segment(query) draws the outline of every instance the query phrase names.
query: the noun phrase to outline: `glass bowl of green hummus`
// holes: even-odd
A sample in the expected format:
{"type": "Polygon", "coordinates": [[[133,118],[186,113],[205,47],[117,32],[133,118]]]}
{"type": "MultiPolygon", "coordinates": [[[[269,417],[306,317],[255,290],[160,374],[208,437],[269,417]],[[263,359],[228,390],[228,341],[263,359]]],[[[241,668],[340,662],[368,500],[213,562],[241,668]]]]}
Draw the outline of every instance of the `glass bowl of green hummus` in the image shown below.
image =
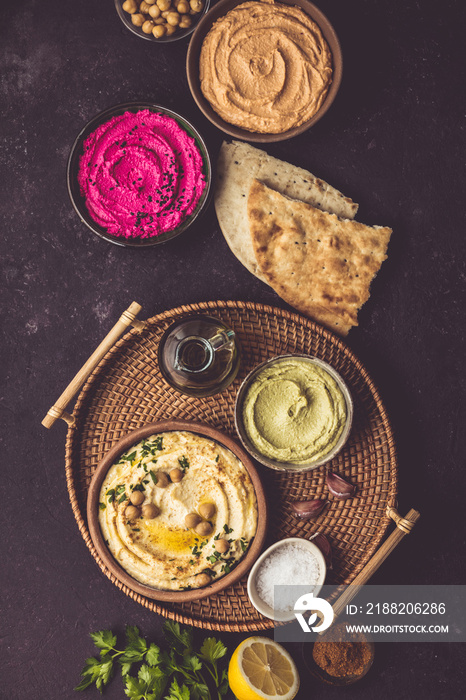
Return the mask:
{"type": "Polygon", "coordinates": [[[297,354],[289,354],[272,358],[255,367],[245,378],[237,394],[235,409],[236,428],[242,444],[257,461],[272,469],[290,471],[307,471],[318,467],[332,460],[345,445],[351,429],[353,414],[353,401],[347,386],[342,378],[332,366],[318,358],[297,354]]]}

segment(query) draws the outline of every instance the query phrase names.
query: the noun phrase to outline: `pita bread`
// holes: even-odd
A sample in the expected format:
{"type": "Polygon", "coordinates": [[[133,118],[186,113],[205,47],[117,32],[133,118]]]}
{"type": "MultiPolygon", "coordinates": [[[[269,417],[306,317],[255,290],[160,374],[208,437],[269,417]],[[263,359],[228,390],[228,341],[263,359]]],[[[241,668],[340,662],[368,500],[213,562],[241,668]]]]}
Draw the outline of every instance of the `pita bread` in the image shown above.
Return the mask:
{"type": "Polygon", "coordinates": [[[295,308],[339,334],[346,335],[351,327],[358,325],[357,310],[369,299],[369,287],[386,256],[386,251],[391,233],[391,228],[365,226],[355,221],[339,219],[336,215],[323,212],[308,204],[285,197],[257,180],[253,180],[248,199],[248,216],[252,242],[258,265],[266,280],[281,297],[295,308]]]}
{"type": "Polygon", "coordinates": [[[252,246],[247,216],[247,199],[252,181],[256,178],[276,190],[294,199],[301,200],[316,207],[336,214],[341,217],[352,219],[356,214],[358,205],[338,191],[306,170],[269,156],[266,152],[242,142],[234,141],[230,143],[223,142],[217,164],[217,183],[215,195],[215,209],[222,232],[232,252],[251,273],[266,281],[258,267],[252,246]]]}

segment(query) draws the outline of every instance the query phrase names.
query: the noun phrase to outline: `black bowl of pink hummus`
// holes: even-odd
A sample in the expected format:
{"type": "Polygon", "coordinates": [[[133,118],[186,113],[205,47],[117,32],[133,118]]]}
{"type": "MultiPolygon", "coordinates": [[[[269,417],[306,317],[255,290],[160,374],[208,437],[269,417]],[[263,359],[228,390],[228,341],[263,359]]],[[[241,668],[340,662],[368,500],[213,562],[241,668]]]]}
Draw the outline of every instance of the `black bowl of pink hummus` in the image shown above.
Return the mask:
{"type": "Polygon", "coordinates": [[[139,247],[156,245],[170,240],[190,227],[207,206],[211,187],[212,173],[210,158],[204,140],[192,124],[175,112],[151,103],[127,103],[110,108],[94,117],[80,132],[73,145],[68,161],[67,176],[68,190],[73,205],[80,218],[92,232],[115,245],[139,247]]]}

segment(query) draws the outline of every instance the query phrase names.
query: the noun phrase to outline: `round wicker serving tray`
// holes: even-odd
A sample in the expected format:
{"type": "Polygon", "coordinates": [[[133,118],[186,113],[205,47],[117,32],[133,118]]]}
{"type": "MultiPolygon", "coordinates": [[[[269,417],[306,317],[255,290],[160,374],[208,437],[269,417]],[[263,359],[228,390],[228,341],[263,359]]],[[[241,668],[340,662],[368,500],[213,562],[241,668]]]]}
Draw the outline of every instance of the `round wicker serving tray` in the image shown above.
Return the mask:
{"type": "Polygon", "coordinates": [[[188,603],[160,603],[133,592],[114,578],[93,547],[86,519],[86,500],[91,477],[98,463],[112,446],[127,433],[149,422],[178,418],[202,421],[235,437],[234,418],[235,397],[242,379],[257,364],[275,355],[298,352],[313,355],[331,364],[342,376],[351,391],[354,403],[354,420],[350,437],[343,451],[329,464],[306,473],[284,473],[257,465],[270,505],[268,544],[289,536],[308,537],[319,530],[329,538],[334,551],[333,569],[329,571],[326,583],[350,583],[375,552],[391,520],[386,515],[386,507],[395,505],[397,489],[397,459],[391,426],[377,390],[361,363],[338,337],[315,323],[296,314],[255,303],[219,301],[183,306],[160,314],[147,321],[143,330],[131,330],[108,352],[86,382],[78,397],[73,414],[75,421],[68,429],[66,444],[66,477],[73,511],[83,538],[102,571],[126,594],[152,611],[179,622],[215,631],[250,632],[272,628],[274,622],[261,616],[249,602],[245,577],[220,593],[205,599],[188,603]],[[168,326],[181,316],[194,313],[210,313],[221,319],[237,333],[242,347],[242,365],[236,381],[220,395],[200,399],[181,395],[169,386],[162,377],[157,364],[157,349],[160,338],[168,326]],[[327,468],[338,472],[358,485],[354,499],[339,501],[329,495],[325,482],[327,468]],[[327,498],[331,504],[316,521],[302,521],[292,514],[292,501],[317,497],[327,498]]]}

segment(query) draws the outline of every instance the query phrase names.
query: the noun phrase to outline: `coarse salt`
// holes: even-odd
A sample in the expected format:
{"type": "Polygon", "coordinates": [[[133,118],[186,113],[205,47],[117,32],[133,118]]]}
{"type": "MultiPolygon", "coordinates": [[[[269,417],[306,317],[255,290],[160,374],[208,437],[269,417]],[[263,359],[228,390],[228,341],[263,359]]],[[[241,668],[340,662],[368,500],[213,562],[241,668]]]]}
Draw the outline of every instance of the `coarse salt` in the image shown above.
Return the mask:
{"type": "Polygon", "coordinates": [[[286,612],[294,609],[294,605],[296,601],[296,593],[295,586],[306,586],[310,587],[316,585],[320,574],[319,562],[312,552],[307,548],[295,543],[289,543],[277,548],[263,561],[257,572],[255,583],[257,593],[263,602],[276,611],[286,612]],[[276,585],[282,587],[277,590],[273,589],[276,585]]]}

